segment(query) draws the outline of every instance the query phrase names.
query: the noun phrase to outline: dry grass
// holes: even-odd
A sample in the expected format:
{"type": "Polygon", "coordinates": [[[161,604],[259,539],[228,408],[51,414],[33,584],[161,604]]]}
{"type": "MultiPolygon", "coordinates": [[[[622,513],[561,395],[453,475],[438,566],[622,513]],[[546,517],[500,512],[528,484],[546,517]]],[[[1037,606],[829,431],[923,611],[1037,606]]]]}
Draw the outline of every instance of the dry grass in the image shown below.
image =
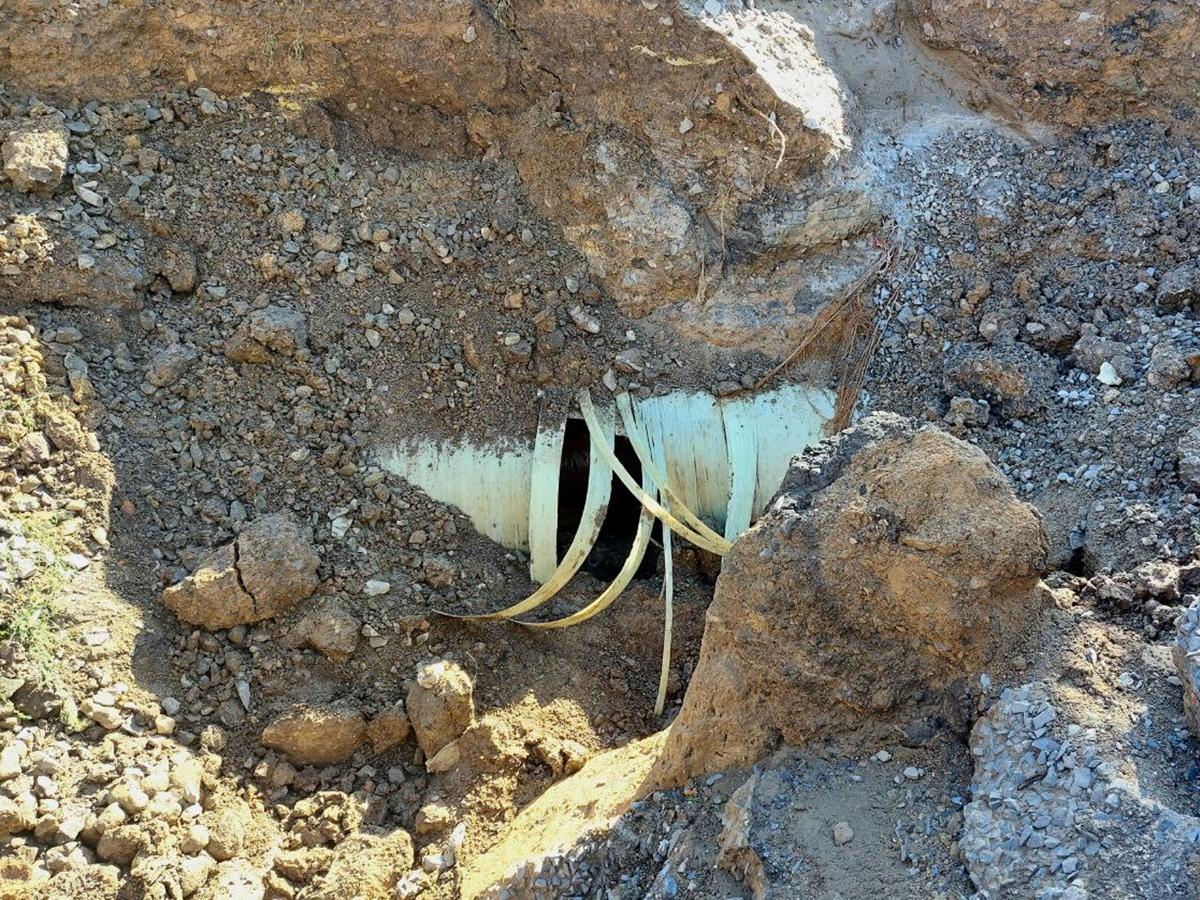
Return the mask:
{"type": "Polygon", "coordinates": [[[829,424],[830,433],[835,433],[849,426],[871,361],[880,341],[881,333],[876,317],[872,294],[875,283],[894,274],[902,257],[894,233],[888,236],[886,247],[857,279],[818,312],[812,324],[792,351],[777,365],[759,380],[752,390],[759,391],[796,362],[805,358],[820,337],[835,330],[840,332],[840,359],[844,361],[841,367],[834,415],[829,424]]]}

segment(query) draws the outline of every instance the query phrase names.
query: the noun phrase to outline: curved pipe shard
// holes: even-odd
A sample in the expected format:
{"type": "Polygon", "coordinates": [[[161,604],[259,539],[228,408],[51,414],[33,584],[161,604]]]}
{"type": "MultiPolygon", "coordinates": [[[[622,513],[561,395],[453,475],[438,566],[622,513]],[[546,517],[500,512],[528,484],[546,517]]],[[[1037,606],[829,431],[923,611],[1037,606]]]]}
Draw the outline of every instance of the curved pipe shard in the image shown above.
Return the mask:
{"type": "Polygon", "coordinates": [[[693,513],[689,507],[671,486],[664,471],[657,464],[640,426],[635,417],[631,399],[626,392],[616,396],[616,401],[628,439],[641,466],[644,473],[649,472],[654,483],[669,506],[689,528],[711,541],[718,544],[724,539],[693,513]]]}
{"type": "Polygon", "coordinates": [[[478,615],[460,615],[440,613],[452,618],[491,620],[518,616],[538,607],[554,597],[578,570],[591,551],[599,535],[611,495],[612,475],[609,460],[615,460],[613,449],[615,439],[613,411],[607,410],[602,422],[593,416],[595,427],[591,431],[588,485],[580,524],[570,546],[548,579],[536,590],[522,601],[497,612],[478,615]]]}
{"type": "Polygon", "coordinates": [[[530,559],[530,577],[535,584],[544,584],[552,578],[558,563],[557,556],[558,500],[560,480],[560,467],[565,434],[565,422],[549,423],[542,421],[539,425],[532,456],[528,514],[528,524],[530,559]]]}
{"type": "Polygon", "coordinates": [[[656,716],[663,713],[668,685],[672,640],[673,618],[673,562],[671,540],[669,530],[663,530],[664,576],[662,596],[664,601],[664,631],[659,681],[654,710],[656,716]]]}
{"type": "MultiPolygon", "coordinates": [[[[546,622],[517,621],[517,624],[539,629],[550,629],[566,627],[583,622],[602,612],[618,598],[632,580],[642,563],[650,543],[655,517],[643,507],[639,520],[633,543],[624,564],[615,579],[594,601],[575,613],[563,618],[546,622]]],[[[649,493],[654,490],[647,475],[643,472],[643,488],[649,493]]]]}
{"type": "Polygon", "coordinates": [[[746,406],[730,404],[722,409],[728,459],[729,479],[729,491],[725,529],[725,539],[733,541],[750,528],[758,480],[758,453],[756,435],[756,418],[746,406]]]}
{"type": "MultiPolygon", "coordinates": [[[[682,537],[697,546],[721,556],[725,555],[733,545],[717,534],[710,538],[698,533],[682,523],[675,516],[639,487],[623,464],[617,459],[614,452],[606,446],[603,450],[606,462],[622,483],[642,504],[645,508],[682,537]]],[[[578,399],[582,415],[589,429],[594,435],[600,426],[596,418],[596,411],[591,401],[590,394],[585,390],[580,392],[578,399]]]]}

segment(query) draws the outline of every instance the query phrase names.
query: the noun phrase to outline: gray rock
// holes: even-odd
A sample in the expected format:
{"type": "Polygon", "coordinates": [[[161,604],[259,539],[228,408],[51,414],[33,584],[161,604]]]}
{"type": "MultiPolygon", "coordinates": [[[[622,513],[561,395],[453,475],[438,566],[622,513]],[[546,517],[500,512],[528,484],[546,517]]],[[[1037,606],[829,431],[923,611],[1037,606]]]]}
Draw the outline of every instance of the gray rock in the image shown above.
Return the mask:
{"type": "Polygon", "coordinates": [[[1162,390],[1172,390],[1190,378],[1191,370],[1187,360],[1187,356],[1181,347],[1169,341],[1164,341],[1156,345],[1151,354],[1150,362],[1147,374],[1147,379],[1151,385],[1162,390]]]}
{"type": "Polygon", "coordinates": [[[1164,274],[1160,279],[1156,295],[1157,304],[1166,311],[1177,311],[1194,302],[1200,295],[1200,268],[1195,265],[1185,265],[1174,269],[1164,274]]]}
{"type": "Polygon", "coordinates": [[[1192,491],[1200,492],[1200,424],[1185,432],[1180,438],[1177,445],[1177,457],[1178,471],[1181,479],[1192,491]]]}
{"type": "Polygon", "coordinates": [[[974,427],[983,427],[987,425],[990,417],[990,404],[986,401],[964,396],[951,398],[949,408],[943,420],[952,427],[958,429],[974,427]]]}
{"type": "Polygon", "coordinates": [[[985,896],[1064,897],[1085,888],[1084,896],[1102,898],[1195,896],[1192,869],[1200,860],[1200,848],[1193,842],[1200,820],[1180,813],[1143,794],[1140,783],[1118,774],[1121,770],[1120,744],[1125,735],[1111,735],[1096,727],[1081,727],[1069,710],[1070,697],[1049,683],[1036,682],[1005,691],[971,731],[970,748],[975,764],[970,802],[965,806],[960,848],[972,880],[985,896]]]}
{"type": "Polygon", "coordinates": [[[1182,684],[1184,711],[1185,719],[1193,734],[1200,736],[1200,664],[1200,602],[1192,604],[1176,622],[1176,640],[1172,647],[1172,654],[1178,676],[1182,684]]]}
{"type": "Polygon", "coordinates": [[[832,832],[833,842],[839,847],[850,843],[854,836],[854,832],[849,823],[844,821],[836,823],[833,827],[832,832]]]}
{"type": "Polygon", "coordinates": [[[1089,323],[1084,326],[1083,333],[1073,346],[1072,353],[1079,368],[1092,375],[1098,375],[1104,363],[1110,363],[1121,378],[1131,378],[1134,373],[1134,366],[1129,354],[1129,348],[1124,344],[1099,337],[1097,329],[1089,323]]]}
{"type": "Polygon", "coordinates": [[[944,389],[951,395],[966,393],[979,399],[985,399],[1011,415],[1028,416],[1048,407],[1056,379],[1057,368],[1053,359],[1023,344],[1011,342],[984,347],[966,344],[955,345],[946,355],[943,368],[944,389]]]}
{"type": "Polygon", "coordinates": [[[177,343],[158,351],[152,356],[145,376],[148,383],[156,387],[165,387],[174,383],[190,368],[197,358],[197,352],[177,343]]]}

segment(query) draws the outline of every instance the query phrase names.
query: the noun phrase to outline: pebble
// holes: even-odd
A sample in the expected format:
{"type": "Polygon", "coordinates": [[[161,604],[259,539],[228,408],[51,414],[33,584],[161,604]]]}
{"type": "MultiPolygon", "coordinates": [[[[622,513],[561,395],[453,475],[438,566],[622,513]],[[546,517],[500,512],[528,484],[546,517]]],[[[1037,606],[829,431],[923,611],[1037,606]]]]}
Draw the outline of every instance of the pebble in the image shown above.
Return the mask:
{"type": "Polygon", "coordinates": [[[91,206],[98,208],[104,207],[104,200],[93,188],[95,184],[94,181],[90,186],[78,183],[74,184],[74,191],[78,197],[91,206]]]}
{"type": "Polygon", "coordinates": [[[367,580],[362,593],[372,597],[381,596],[387,594],[391,589],[391,584],[386,581],[377,579],[367,580]]]}

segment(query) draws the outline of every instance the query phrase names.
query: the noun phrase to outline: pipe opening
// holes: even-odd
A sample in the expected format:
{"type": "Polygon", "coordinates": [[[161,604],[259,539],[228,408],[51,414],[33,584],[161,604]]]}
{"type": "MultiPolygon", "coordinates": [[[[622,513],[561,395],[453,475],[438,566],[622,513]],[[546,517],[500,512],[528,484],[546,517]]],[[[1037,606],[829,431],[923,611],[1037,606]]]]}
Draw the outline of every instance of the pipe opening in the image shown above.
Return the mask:
{"type": "MultiPolygon", "coordinates": [[[[579,526],[583,510],[590,468],[589,456],[590,440],[586,424],[581,418],[567,418],[560,467],[558,503],[557,549],[560,560],[568,548],[579,526]]],[[[638,500],[622,485],[614,473],[611,498],[597,541],[581,568],[601,581],[611,581],[620,571],[632,547],[642,507],[638,500]]],[[[661,551],[661,523],[655,522],[650,545],[635,577],[648,578],[655,576],[661,551]]],[[[624,435],[616,435],[614,453],[637,481],[641,479],[641,465],[629,440],[624,435]]]]}

